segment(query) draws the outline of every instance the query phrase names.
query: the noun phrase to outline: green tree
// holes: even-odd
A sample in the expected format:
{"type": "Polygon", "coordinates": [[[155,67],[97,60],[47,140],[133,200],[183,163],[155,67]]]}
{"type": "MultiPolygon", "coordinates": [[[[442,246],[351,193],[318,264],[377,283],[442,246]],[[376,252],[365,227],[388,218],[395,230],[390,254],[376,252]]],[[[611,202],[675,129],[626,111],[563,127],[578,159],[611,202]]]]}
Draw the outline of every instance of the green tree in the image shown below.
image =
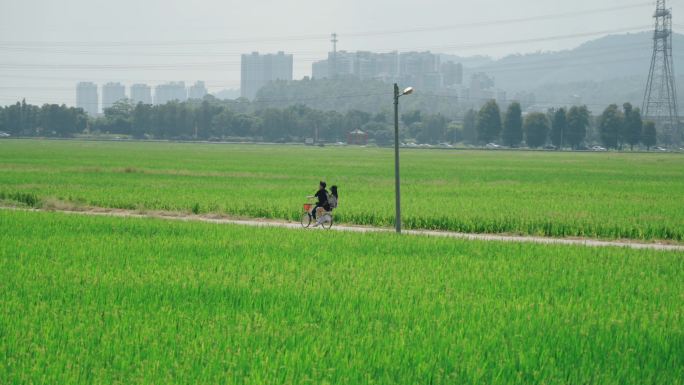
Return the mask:
{"type": "Polygon", "coordinates": [[[124,134],[131,134],[132,128],[133,114],[135,107],[129,99],[116,101],[111,107],[104,109],[104,116],[106,120],[106,124],[108,128],[107,131],[124,134]]]}
{"type": "Polygon", "coordinates": [[[643,128],[643,132],[642,143],[646,146],[648,150],[657,144],[657,133],[655,123],[652,121],[645,121],[643,128]]]}
{"type": "Polygon", "coordinates": [[[388,123],[388,115],[387,113],[383,111],[384,112],[380,112],[373,116],[372,120],[375,122],[382,123],[388,123]]]}
{"type": "Polygon", "coordinates": [[[341,141],[346,140],[348,132],[351,131],[347,126],[345,122],[344,116],[340,113],[336,111],[328,111],[324,113],[322,134],[321,138],[330,141],[341,141]]]}
{"type": "Polygon", "coordinates": [[[565,136],[568,130],[567,127],[567,122],[566,111],[563,107],[553,111],[552,118],[552,122],[551,126],[550,139],[552,144],[559,149],[561,149],[565,143],[565,136]]]}
{"type": "Polygon", "coordinates": [[[421,110],[414,110],[405,113],[401,115],[401,121],[407,126],[409,126],[415,123],[421,122],[422,120],[421,110]]]}
{"type": "Polygon", "coordinates": [[[150,133],[152,128],[153,106],[148,104],[138,103],[135,107],[132,114],[132,135],[137,138],[141,138],[145,137],[145,134],[150,133]]]}
{"type": "Polygon", "coordinates": [[[611,103],[604,111],[601,116],[599,126],[601,141],[606,148],[618,148],[620,132],[623,125],[623,116],[617,105],[611,103]]]}
{"type": "Polygon", "coordinates": [[[209,137],[213,139],[218,138],[222,138],[229,135],[228,132],[234,118],[234,114],[231,110],[227,109],[223,109],[220,113],[214,116],[210,124],[209,137]]]}
{"type": "Polygon", "coordinates": [[[42,123],[41,124],[44,129],[44,134],[51,136],[53,135],[63,137],[68,137],[76,133],[81,132],[85,129],[87,120],[83,110],[63,105],[51,104],[46,104],[41,107],[40,111],[42,123]]]}
{"type": "Polygon", "coordinates": [[[531,113],[526,116],[524,126],[526,137],[526,142],[529,147],[536,148],[544,146],[546,143],[549,131],[549,122],[545,113],[531,113]]]}
{"type": "Polygon", "coordinates": [[[586,106],[572,106],[566,115],[566,123],[567,129],[563,139],[564,145],[568,145],[575,149],[579,148],[585,139],[587,134],[587,127],[590,121],[590,115],[586,106]]]}
{"type": "Polygon", "coordinates": [[[429,143],[434,144],[444,139],[447,125],[447,120],[440,114],[436,115],[431,115],[425,118],[423,122],[422,129],[418,133],[416,137],[417,141],[421,143],[429,143]]]}
{"type": "Polygon", "coordinates": [[[26,136],[38,134],[43,122],[42,111],[41,107],[28,104],[23,100],[5,108],[4,126],[6,131],[13,135],[26,135],[26,136]]]}
{"type": "Polygon", "coordinates": [[[265,141],[273,141],[283,137],[282,133],[289,128],[287,123],[286,118],[281,110],[273,108],[271,108],[260,111],[259,115],[262,121],[261,133],[265,141]]]}
{"type": "Polygon", "coordinates": [[[522,125],[522,116],[521,107],[518,102],[513,102],[509,107],[505,115],[502,136],[503,144],[512,147],[517,147],[521,142],[523,138],[522,125]]]}
{"type": "Polygon", "coordinates": [[[638,108],[634,109],[630,103],[626,103],[623,105],[624,117],[622,135],[624,142],[630,145],[630,150],[633,151],[634,145],[638,145],[641,140],[643,127],[643,123],[640,111],[638,108]]]}
{"type": "Polygon", "coordinates": [[[256,135],[259,131],[261,126],[261,120],[257,117],[250,114],[238,113],[233,116],[231,123],[232,123],[228,128],[228,134],[240,137],[248,137],[256,135]]]}
{"type": "Polygon", "coordinates": [[[464,114],[463,127],[463,141],[468,144],[473,144],[477,143],[478,136],[476,123],[477,119],[477,115],[476,110],[470,109],[464,114]]]}
{"type": "Polygon", "coordinates": [[[14,135],[21,134],[27,135],[30,133],[23,133],[21,125],[21,116],[22,104],[18,102],[16,104],[8,106],[5,111],[5,124],[6,128],[9,133],[14,135]]]}
{"type": "Polygon", "coordinates": [[[199,107],[196,111],[196,118],[195,118],[197,130],[197,138],[207,139],[211,135],[212,125],[213,118],[221,112],[222,108],[214,103],[211,103],[209,98],[205,98],[202,102],[199,107]]]}
{"type": "Polygon", "coordinates": [[[500,135],[502,126],[501,121],[501,115],[499,107],[495,100],[490,100],[479,111],[477,118],[477,123],[478,141],[481,143],[487,143],[497,141],[500,135]]]}
{"type": "Polygon", "coordinates": [[[447,140],[450,144],[461,142],[463,139],[463,134],[462,125],[459,123],[453,121],[448,124],[447,129],[447,140]]]}
{"type": "Polygon", "coordinates": [[[361,130],[367,133],[369,138],[375,140],[376,144],[383,146],[393,143],[393,132],[386,123],[375,121],[370,121],[363,126],[361,130]]]}
{"type": "Polygon", "coordinates": [[[369,113],[359,110],[350,110],[345,113],[345,119],[348,125],[351,129],[349,130],[359,129],[365,124],[371,120],[371,116],[369,113]]]}

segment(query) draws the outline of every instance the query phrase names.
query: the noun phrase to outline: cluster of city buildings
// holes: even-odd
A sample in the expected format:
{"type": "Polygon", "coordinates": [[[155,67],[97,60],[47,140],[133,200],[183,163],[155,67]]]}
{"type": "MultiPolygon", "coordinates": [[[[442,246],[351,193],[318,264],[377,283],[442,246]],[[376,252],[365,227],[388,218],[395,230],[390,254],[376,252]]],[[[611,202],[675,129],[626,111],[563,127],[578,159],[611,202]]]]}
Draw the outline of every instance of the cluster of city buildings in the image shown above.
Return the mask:
{"type": "MultiPolygon", "coordinates": [[[[442,59],[441,55],[428,52],[397,52],[379,53],[364,51],[352,52],[336,51],[329,53],[327,59],[317,61],[312,64],[312,79],[325,79],[354,78],[362,80],[379,80],[389,83],[398,83],[412,86],[424,92],[443,92],[465,104],[477,105],[493,99],[503,103],[507,103],[506,92],[495,87],[495,80],[483,72],[470,74],[468,80],[464,81],[464,69],[461,63],[442,59]]],[[[189,99],[200,99],[208,94],[204,82],[199,81],[187,88],[184,82],[172,82],[155,86],[153,99],[152,88],[146,84],[133,84],[130,88],[130,96],[126,96],[126,87],[119,83],[106,83],[101,88],[102,98],[99,104],[98,87],[92,82],[82,82],[77,85],[77,105],[93,116],[113,105],[117,101],[128,98],[134,103],[155,104],[164,104],[170,101],[185,101],[189,99]]],[[[262,54],[255,52],[241,55],[241,96],[253,101],[261,88],[274,81],[293,81],[293,55],[282,52],[272,54],[262,54]]],[[[515,95],[515,99],[529,105],[534,103],[534,95],[515,95]]]]}
{"type": "MultiPolygon", "coordinates": [[[[428,52],[397,52],[379,53],[364,51],[351,52],[343,51],[329,52],[327,59],[317,61],[312,64],[312,79],[354,78],[362,80],[374,79],[390,83],[409,85],[426,92],[436,92],[445,91],[449,95],[476,104],[486,100],[495,99],[502,102],[506,102],[506,92],[496,88],[494,79],[484,73],[472,73],[467,81],[464,80],[463,64],[448,60],[443,60],[441,55],[428,52]]],[[[291,81],[293,77],[293,55],[282,52],[275,54],[262,54],[254,53],[242,55],[241,66],[241,97],[253,100],[262,87],[273,81],[291,81]]]]}
{"type": "Polygon", "coordinates": [[[259,54],[257,51],[250,54],[243,54],[241,57],[241,97],[253,100],[259,90],[270,82],[280,80],[289,81],[293,81],[293,55],[285,53],[281,51],[276,54],[259,54]]]}
{"type": "Polygon", "coordinates": [[[459,63],[455,63],[451,61],[442,62],[440,55],[429,52],[409,52],[399,53],[395,51],[387,53],[377,53],[365,51],[352,52],[342,51],[330,52],[327,59],[315,62],[312,66],[312,78],[317,79],[346,77],[351,76],[362,80],[371,79],[376,79],[391,83],[396,82],[404,84],[410,84],[415,87],[425,90],[434,91],[463,84],[463,66],[459,63]]]}
{"type": "MultiPolygon", "coordinates": [[[[359,79],[376,79],[388,82],[399,82],[403,84],[411,84],[422,89],[434,91],[447,87],[457,86],[463,84],[463,68],[461,64],[449,61],[442,63],[439,55],[428,52],[384,53],[377,53],[364,51],[354,52],[339,51],[329,53],[327,59],[315,62],[312,66],[312,79],[318,79],[348,77],[355,77],[359,79]]],[[[261,54],[255,52],[241,56],[241,96],[248,99],[254,99],[259,89],[271,82],[279,80],[290,82],[293,78],[293,55],[282,52],[275,54],[261,54]]]]}
{"type": "Polygon", "coordinates": [[[188,87],[182,82],[173,82],[157,85],[154,89],[154,96],[153,98],[152,87],[146,84],[134,84],[130,86],[130,93],[127,97],[126,88],[123,84],[116,82],[112,82],[102,85],[101,90],[101,104],[97,85],[91,82],[81,82],[76,85],[76,106],[82,109],[93,117],[107,108],[112,107],[117,101],[129,99],[135,104],[141,103],[146,104],[164,104],[174,100],[181,101],[185,101],[189,99],[202,99],[207,93],[207,89],[203,81],[197,81],[196,83],[188,87]]]}

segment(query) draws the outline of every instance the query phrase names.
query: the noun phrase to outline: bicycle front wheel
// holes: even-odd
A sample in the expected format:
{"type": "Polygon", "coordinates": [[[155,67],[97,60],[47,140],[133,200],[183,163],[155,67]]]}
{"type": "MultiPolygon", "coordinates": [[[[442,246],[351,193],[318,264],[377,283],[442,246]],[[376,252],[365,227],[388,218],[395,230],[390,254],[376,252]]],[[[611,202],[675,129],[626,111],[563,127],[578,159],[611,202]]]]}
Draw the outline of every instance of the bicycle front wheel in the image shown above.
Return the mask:
{"type": "Polygon", "coordinates": [[[303,228],[307,228],[310,226],[312,219],[311,215],[308,213],[306,212],[302,214],[301,219],[301,224],[303,228]]]}

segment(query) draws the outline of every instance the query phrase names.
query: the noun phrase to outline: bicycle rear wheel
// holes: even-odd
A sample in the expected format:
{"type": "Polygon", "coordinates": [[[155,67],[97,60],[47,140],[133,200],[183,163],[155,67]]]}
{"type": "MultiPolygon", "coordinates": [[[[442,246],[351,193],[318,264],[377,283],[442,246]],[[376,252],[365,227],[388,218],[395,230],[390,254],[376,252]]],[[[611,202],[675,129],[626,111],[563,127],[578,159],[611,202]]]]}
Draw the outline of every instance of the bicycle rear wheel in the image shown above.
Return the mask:
{"type": "Polygon", "coordinates": [[[326,220],[322,223],[322,227],[327,230],[328,230],[332,227],[333,223],[333,219],[332,215],[327,215],[327,216],[326,220]]]}
{"type": "Polygon", "coordinates": [[[308,213],[306,212],[302,214],[301,219],[301,223],[302,227],[307,228],[310,226],[312,219],[311,215],[308,213]]]}

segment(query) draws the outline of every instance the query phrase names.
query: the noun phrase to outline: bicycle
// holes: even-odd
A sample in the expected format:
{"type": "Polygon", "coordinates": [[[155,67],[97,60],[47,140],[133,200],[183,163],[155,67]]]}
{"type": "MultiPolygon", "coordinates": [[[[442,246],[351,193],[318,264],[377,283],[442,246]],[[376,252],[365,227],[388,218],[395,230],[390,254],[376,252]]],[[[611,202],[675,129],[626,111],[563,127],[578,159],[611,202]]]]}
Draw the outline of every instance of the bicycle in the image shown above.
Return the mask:
{"type": "MultiPolygon", "coordinates": [[[[303,228],[308,228],[311,224],[314,219],[312,214],[315,204],[311,202],[309,197],[309,201],[303,204],[303,211],[300,222],[303,228]]],[[[319,218],[322,219],[321,226],[327,230],[331,228],[333,224],[333,216],[332,211],[321,211],[319,218]]]]}

